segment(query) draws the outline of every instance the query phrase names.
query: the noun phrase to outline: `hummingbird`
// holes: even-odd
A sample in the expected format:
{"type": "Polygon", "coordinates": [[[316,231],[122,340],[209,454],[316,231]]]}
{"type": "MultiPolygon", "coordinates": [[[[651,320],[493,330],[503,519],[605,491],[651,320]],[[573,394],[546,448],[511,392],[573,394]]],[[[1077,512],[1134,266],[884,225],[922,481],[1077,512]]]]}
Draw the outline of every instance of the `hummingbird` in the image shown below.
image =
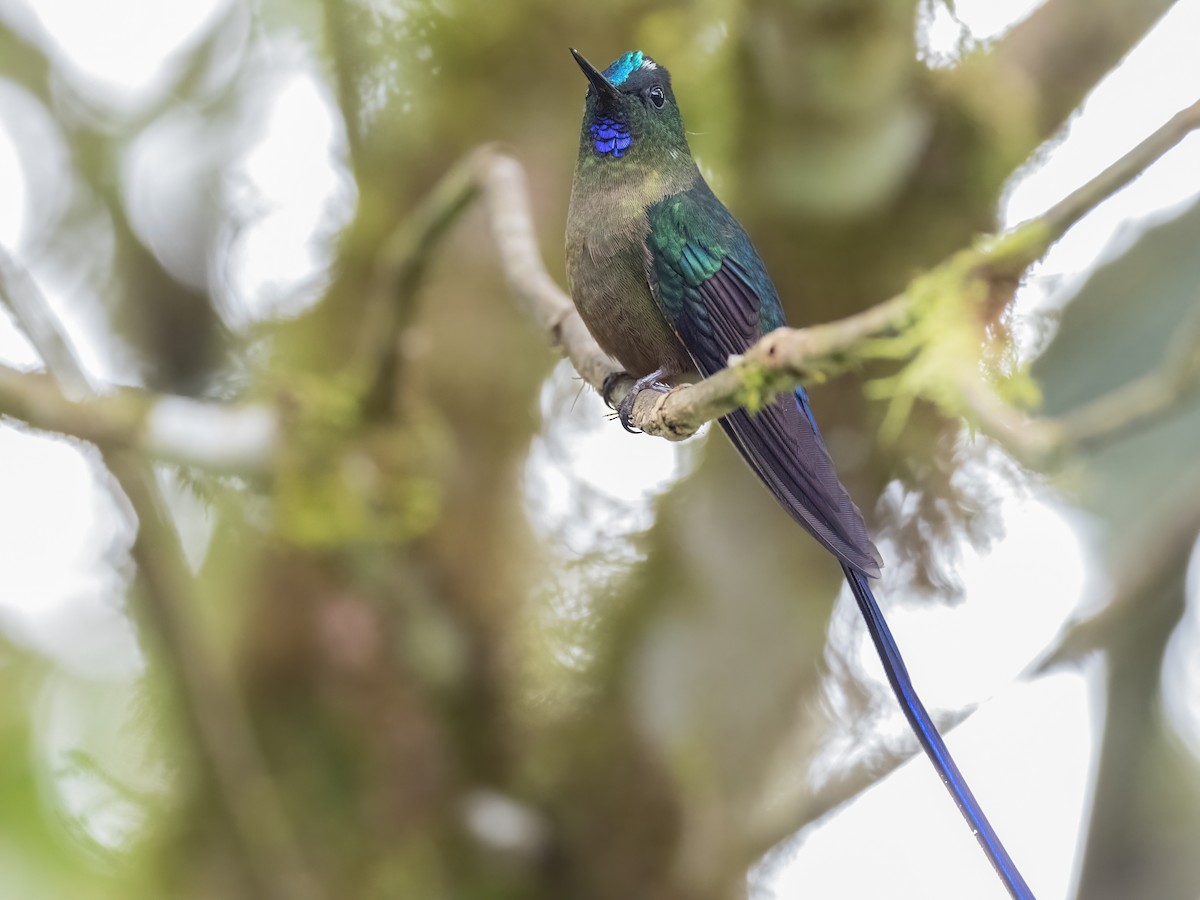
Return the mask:
{"type": "MultiPolygon", "coordinates": [[[[641,50],[624,53],[601,72],[575,49],[570,50],[588,82],[566,230],[568,288],[579,313],[595,340],[636,382],[617,407],[620,420],[628,431],[635,399],[642,390],[666,391],[681,379],[710,376],[767,333],[786,324],[778,293],[748,234],[705,182],[692,156],[668,71],[641,50]]],[[[802,387],[779,395],[754,415],[742,408],[721,418],[720,425],[737,450],[786,511],[837,559],[859,607],[890,684],[915,735],[1012,897],[1027,900],[1034,896],[976,800],[917,693],[868,580],[879,577],[882,561],[860,512],[839,479],[802,387]]]]}

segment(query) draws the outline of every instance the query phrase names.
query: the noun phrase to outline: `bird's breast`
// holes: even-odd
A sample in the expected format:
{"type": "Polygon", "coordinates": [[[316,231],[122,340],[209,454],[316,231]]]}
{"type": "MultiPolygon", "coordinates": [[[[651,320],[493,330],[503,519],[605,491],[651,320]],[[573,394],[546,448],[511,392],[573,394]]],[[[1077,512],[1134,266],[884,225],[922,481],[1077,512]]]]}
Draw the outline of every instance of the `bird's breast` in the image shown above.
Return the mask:
{"type": "Polygon", "coordinates": [[[692,371],[692,362],[654,300],[646,275],[643,241],[649,227],[642,204],[618,191],[604,192],[581,190],[577,185],[572,192],[566,235],[567,276],[571,295],[584,323],[605,352],[616,359],[629,374],[640,377],[663,367],[675,375],[692,371]]]}

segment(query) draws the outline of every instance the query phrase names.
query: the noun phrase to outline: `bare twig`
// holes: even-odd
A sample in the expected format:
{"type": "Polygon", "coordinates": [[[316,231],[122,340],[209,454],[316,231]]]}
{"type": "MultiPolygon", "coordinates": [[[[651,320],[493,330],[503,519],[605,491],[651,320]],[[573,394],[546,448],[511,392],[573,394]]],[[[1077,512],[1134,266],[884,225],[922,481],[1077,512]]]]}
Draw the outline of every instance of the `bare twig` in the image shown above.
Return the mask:
{"type": "Polygon", "coordinates": [[[960,391],[971,423],[983,433],[1002,446],[1015,460],[1032,469],[1040,469],[1058,461],[1070,442],[1059,421],[1034,417],[1014,407],[998,395],[994,388],[974,372],[962,372],[959,378],[960,391]]]}
{"type": "Polygon", "coordinates": [[[395,389],[399,380],[403,337],[411,322],[416,305],[414,299],[437,244],[478,195],[486,161],[491,159],[490,149],[485,147],[471,154],[457,164],[405,220],[382,244],[374,259],[367,284],[363,318],[351,364],[357,383],[364,385],[368,410],[387,414],[393,411],[395,389]]]}
{"type": "Polygon", "coordinates": [[[584,325],[571,300],[547,273],[538,248],[523,170],[517,160],[497,154],[493,156],[485,174],[485,195],[492,234],[497,244],[507,283],[523,304],[526,311],[570,361],[582,378],[597,390],[601,390],[607,377],[621,372],[620,367],[600,349],[584,325]]]}
{"type": "Polygon", "coordinates": [[[1177,113],[1166,123],[1097,176],[1056,204],[1041,217],[1053,233],[1060,235],[1100,202],[1136,178],[1148,167],[1200,126],[1200,100],[1177,113]]]}
{"type": "Polygon", "coordinates": [[[11,312],[19,329],[24,333],[55,377],[65,394],[75,400],[80,400],[97,394],[96,386],[83,366],[41,292],[28,272],[16,262],[6,249],[0,246],[0,300],[11,312]]]}
{"type": "Polygon", "coordinates": [[[520,164],[491,146],[483,146],[458,163],[387,240],[375,260],[356,362],[370,398],[389,397],[398,374],[401,337],[410,322],[413,306],[411,299],[428,265],[433,249],[462,212],[482,196],[508,285],[523,303],[525,310],[548,335],[553,345],[562,350],[585,380],[599,391],[607,376],[621,370],[595,343],[575,311],[572,301],[546,272],[538,247],[526,181],[520,164]]]}
{"type": "Polygon", "coordinates": [[[1200,390],[1200,305],[1177,335],[1163,364],[1156,370],[1075,410],[1059,421],[1069,443],[1082,449],[1092,449],[1147,422],[1161,417],[1200,390]]]}

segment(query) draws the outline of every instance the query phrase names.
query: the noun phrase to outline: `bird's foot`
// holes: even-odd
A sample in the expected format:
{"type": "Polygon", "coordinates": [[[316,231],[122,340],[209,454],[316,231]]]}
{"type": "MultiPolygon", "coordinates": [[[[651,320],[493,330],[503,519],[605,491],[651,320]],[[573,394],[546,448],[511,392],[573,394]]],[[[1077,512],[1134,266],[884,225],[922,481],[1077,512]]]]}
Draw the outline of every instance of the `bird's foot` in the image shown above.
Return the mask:
{"type": "Polygon", "coordinates": [[[612,372],[607,375],[604,380],[601,387],[601,395],[604,402],[610,409],[617,410],[617,405],[612,398],[612,390],[622,381],[631,377],[627,372],[621,371],[619,372],[612,372]]]}
{"type": "Polygon", "coordinates": [[[666,393],[672,390],[670,386],[661,380],[667,376],[666,369],[659,369],[637,380],[632,388],[617,407],[618,416],[624,429],[631,433],[640,433],[639,429],[632,426],[631,419],[636,400],[641,391],[649,389],[659,393],[666,393]]]}

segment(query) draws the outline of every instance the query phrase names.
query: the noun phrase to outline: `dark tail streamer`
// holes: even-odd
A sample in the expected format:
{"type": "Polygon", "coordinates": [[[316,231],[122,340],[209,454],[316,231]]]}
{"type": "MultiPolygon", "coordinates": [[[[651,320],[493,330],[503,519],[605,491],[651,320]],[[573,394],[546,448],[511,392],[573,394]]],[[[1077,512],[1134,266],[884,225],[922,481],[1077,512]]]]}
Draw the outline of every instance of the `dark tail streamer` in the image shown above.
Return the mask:
{"type": "Polygon", "coordinates": [[[916,691],[899,650],[865,576],[848,566],[842,565],[845,575],[859,606],[892,688],[911,726],[923,748],[997,873],[1015,900],[1036,900],[1033,894],[974,796],[916,691]]]}

